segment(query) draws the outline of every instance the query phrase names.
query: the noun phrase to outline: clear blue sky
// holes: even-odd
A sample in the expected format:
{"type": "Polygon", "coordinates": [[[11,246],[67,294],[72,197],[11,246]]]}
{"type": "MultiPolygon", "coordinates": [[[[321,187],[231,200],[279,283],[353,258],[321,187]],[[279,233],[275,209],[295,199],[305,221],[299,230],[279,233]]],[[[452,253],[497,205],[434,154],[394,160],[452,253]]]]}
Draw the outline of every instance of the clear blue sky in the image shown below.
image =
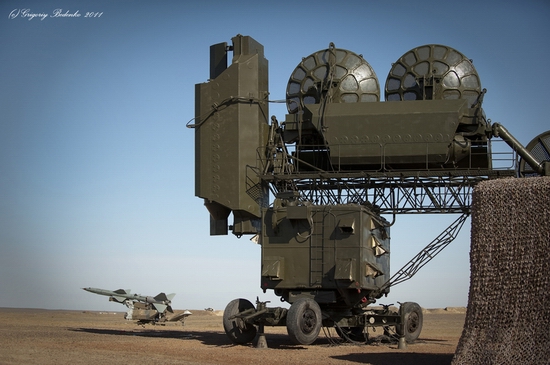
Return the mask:
{"type": "MultiPolygon", "coordinates": [[[[254,302],[257,296],[278,306],[278,297],[260,290],[260,248],[246,238],[208,236],[208,212],[194,195],[194,134],[184,126],[194,115],[194,85],[209,78],[209,45],[231,40],[237,34],[250,35],[264,45],[269,65],[271,99],[284,99],[287,80],[301,58],[327,47],[329,42],[362,55],[372,65],[382,86],[393,62],[407,51],[422,44],[439,43],[453,47],[472,59],[487,93],[483,106],[488,117],[505,125],[524,144],[550,127],[548,119],[548,61],[550,57],[550,3],[546,1],[315,1],[309,8],[296,1],[132,1],[2,0],[0,10],[0,307],[25,307],[88,310],[121,310],[125,308],[79,289],[90,286],[108,289],[128,288],[146,295],[175,291],[174,308],[182,309],[223,308],[233,298],[244,297],[254,302]],[[80,18],[53,18],[55,9],[81,13],[80,18]],[[84,18],[86,12],[102,12],[100,17],[84,18]],[[28,14],[49,14],[43,21],[28,14]]],[[[466,306],[469,282],[469,220],[458,239],[410,281],[395,287],[384,303],[413,300],[425,307],[466,306]]],[[[457,217],[453,216],[400,216],[392,231],[392,266],[396,271],[457,217]]],[[[286,111],[284,105],[273,105],[269,112],[282,120],[286,111]]]]}

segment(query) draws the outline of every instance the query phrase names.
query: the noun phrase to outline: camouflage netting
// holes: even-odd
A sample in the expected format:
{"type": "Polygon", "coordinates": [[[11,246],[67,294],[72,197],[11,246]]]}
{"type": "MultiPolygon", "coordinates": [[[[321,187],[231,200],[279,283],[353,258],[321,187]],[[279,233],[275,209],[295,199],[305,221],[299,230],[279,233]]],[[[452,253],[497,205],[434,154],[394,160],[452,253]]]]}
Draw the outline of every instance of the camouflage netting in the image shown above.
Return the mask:
{"type": "Polygon", "coordinates": [[[533,177],[535,178],[494,180],[481,183],[474,189],[473,196],[470,261],[471,265],[471,276],[467,314],[464,329],[453,359],[452,365],[496,364],[500,365],[525,364],[550,364],[550,177],[533,177]]]}

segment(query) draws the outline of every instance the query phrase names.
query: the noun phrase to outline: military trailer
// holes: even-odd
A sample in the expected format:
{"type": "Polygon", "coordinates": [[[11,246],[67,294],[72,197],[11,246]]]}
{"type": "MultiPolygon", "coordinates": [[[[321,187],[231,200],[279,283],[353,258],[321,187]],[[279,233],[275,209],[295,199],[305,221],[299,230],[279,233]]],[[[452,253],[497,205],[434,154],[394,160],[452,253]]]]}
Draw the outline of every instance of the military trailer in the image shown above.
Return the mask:
{"type": "Polygon", "coordinates": [[[263,339],[264,326],[285,326],[293,342],[306,345],[316,340],[322,327],[334,328],[339,336],[350,341],[367,341],[368,328],[379,327],[402,342],[414,342],[422,330],[422,311],[417,303],[403,302],[397,310],[389,305],[371,306],[389,293],[391,286],[409,279],[455,238],[470,212],[471,192],[476,183],[487,179],[550,174],[550,132],[543,133],[525,149],[502,125],[487,120],[482,108],[485,92],[471,60],[452,48],[436,44],[420,46],[406,53],[392,65],[385,84],[385,101],[380,101],[380,87],[375,72],[362,56],[334,45],[305,57],[291,74],[286,91],[287,114],[283,122],[269,116],[268,64],[261,44],[248,36],[236,35],[231,44],[221,43],[210,46],[210,77],[207,83],[196,84],[196,116],[187,126],[195,130],[195,195],[203,199],[210,216],[210,235],[252,235],[261,246],[261,290],[271,290],[291,307],[268,307],[266,302],[235,299],[226,306],[223,319],[224,328],[231,341],[240,344],[252,342],[259,332],[258,347],[263,339]],[[397,214],[426,214],[459,214],[457,219],[404,266],[392,275],[390,268],[390,230],[397,214]],[[508,168],[493,167],[492,137],[499,137],[511,147],[508,168]]]}

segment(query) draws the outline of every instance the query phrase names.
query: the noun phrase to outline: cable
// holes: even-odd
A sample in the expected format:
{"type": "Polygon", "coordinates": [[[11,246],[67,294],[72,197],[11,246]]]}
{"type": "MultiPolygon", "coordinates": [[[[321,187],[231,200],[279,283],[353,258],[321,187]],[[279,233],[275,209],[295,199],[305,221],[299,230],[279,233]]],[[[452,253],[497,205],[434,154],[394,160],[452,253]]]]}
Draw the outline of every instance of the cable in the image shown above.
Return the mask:
{"type": "Polygon", "coordinates": [[[230,104],[238,102],[254,103],[258,103],[258,104],[266,102],[269,103],[285,103],[287,100],[264,100],[256,98],[249,97],[235,96],[237,97],[231,96],[218,103],[214,103],[211,110],[203,115],[197,116],[189,120],[186,124],[186,128],[196,128],[200,126],[214,113],[222,108],[227,106],[230,104]],[[201,120],[199,123],[191,124],[196,118],[201,120]]]}

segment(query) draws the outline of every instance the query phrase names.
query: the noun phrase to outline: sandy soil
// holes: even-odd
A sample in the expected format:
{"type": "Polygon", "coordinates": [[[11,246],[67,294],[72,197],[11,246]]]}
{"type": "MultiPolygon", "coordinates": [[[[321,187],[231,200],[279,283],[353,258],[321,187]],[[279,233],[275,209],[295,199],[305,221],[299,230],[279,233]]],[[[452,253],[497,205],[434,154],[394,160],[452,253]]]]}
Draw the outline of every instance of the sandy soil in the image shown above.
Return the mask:
{"type": "MultiPolygon", "coordinates": [[[[123,319],[123,312],[60,311],[29,309],[0,308],[0,364],[97,364],[104,363],[195,364],[334,364],[342,365],[362,363],[376,365],[415,364],[423,365],[450,364],[461,334],[465,318],[465,310],[428,310],[424,312],[424,327],[417,343],[407,345],[407,349],[398,349],[396,344],[380,343],[368,345],[347,344],[333,345],[331,339],[337,335],[333,332],[321,334],[314,344],[307,346],[295,345],[288,338],[285,327],[269,327],[265,329],[269,349],[233,345],[226,336],[223,329],[221,313],[194,310],[183,326],[175,324],[163,326],[141,326],[123,319]]],[[[381,329],[374,333],[370,332],[371,339],[381,334],[381,329]]]]}

